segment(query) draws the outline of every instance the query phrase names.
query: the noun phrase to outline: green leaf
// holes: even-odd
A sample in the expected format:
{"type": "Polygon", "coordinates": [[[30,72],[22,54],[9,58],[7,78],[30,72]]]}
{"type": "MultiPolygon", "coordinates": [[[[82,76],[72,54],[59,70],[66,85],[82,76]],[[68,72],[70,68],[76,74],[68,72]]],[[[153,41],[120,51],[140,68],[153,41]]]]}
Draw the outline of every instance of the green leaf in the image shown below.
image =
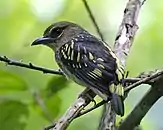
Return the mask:
{"type": "Polygon", "coordinates": [[[3,130],[23,130],[23,128],[24,128],[26,124],[25,120],[27,119],[29,114],[28,110],[27,105],[25,105],[19,102],[13,101],[4,101],[0,102],[0,129],[3,130]]]}
{"type": "Polygon", "coordinates": [[[12,74],[8,72],[2,71],[0,71],[0,94],[9,92],[14,91],[26,90],[27,88],[27,86],[24,80],[16,75],[12,74]]]}
{"type": "Polygon", "coordinates": [[[47,107],[53,118],[57,117],[60,111],[62,102],[61,98],[56,94],[54,94],[54,95],[47,99],[46,99],[45,103],[47,107]]]}
{"type": "Polygon", "coordinates": [[[49,96],[53,95],[53,94],[58,92],[59,91],[60,91],[68,86],[68,82],[69,83],[67,79],[63,76],[58,76],[60,77],[55,77],[50,80],[45,91],[48,97],[49,96]]]}

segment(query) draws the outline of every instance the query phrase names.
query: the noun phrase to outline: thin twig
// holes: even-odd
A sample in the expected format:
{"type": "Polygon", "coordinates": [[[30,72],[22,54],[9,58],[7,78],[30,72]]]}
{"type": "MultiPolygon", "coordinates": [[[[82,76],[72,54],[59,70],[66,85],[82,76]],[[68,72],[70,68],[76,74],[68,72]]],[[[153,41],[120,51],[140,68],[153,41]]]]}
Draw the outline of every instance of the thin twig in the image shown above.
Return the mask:
{"type": "Polygon", "coordinates": [[[109,101],[103,101],[105,100],[102,101],[95,105],[95,107],[92,107],[89,109],[79,113],[75,118],[81,117],[82,116],[88,113],[88,112],[92,112],[90,111],[94,110],[99,107],[108,102],[109,101]]]}
{"type": "MultiPolygon", "coordinates": [[[[126,87],[129,87],[129,85],[137,82],[147,77],[146,75],[145,77],[141,78],[131,78],[133,77],[125,78],[123,80],[124,84],[130,84],[126,87]]],[[[147,81],[143,83],[145,84],[149,84],[149,85],[153,84],[153,81],[147,81]]],[[[149,76],[148,75],[148,77],[149,77],[149,76]]]]}
{"type": "Polygon", "coordinates": [[[102,33],[100,30],[100,29],[95,19],[89,6],[86,0],[82,0],[87,11],[91,20],[94,25],[94,26],[96,29],[96,30],[102,41],[105,41],[102,33]]]}
{"type": "Polygon", "coordinates": [[[32,94],[35,100],[42,110],[44,114],[48,120],[49,122],[53,123],[53,119],[50,112],[49,112],[47,107],[46,106],[44,101],[38,92],[32,92],[32,94]]]}
{"type": "Polygon", "coordinates": [[[28,63],[28,64],[18,61],[13,60],[8,58],[9,57],[4,56],[0,56],[0,61],[7,63],[7,65],[12,65],[21,67],[30,69],[40,71],[44,73],[45,74],[46,73],[51,74],[62,75],[64,74],[60,71],[57,71],[49,69],[43,67],[37,66],[31,63],[28,63]]]}
{"type": "Polygon", "coordinates": [[[153,84],[154,83],[154,79],[162,75],[163,73],[162,69],[161,71],[158,72],[148,77],[144,78],[141,80],[137,82],[136,82],[133,84],[125,88],[125,92],[127,92],[136,87],[140,85],[141,84],[146,83],[151,80],[152,80],[153,84]]]}
{"type": "MultiPolygon", "coordinates": [[[[163,86],[162,88],[163,82],[163,76],[158,76],[160,77],[155,79],[155,76],[154,78],[155,82],[149,90],[143,97],[141,100],[135,107],[132,111],[125,119],[121,124],[118,129],[119,130],[133,130],[136,126],[140,125],[141,121],[150,109],[157,101],[159,98],[163,96],[163,86]]],[[[159,72],[157,76],[163,73],[161,72],[160,74],[159,72]]]]}
{"type": "MultiPolygon", "coordinates": [[[[32,63],[22,63],[24,62],[14,60],[9,58],[5,56],[0,56],[0,61],[4,62],[8,65],[11,65],[25,68],[39,71],[43,72],[45,74],[50,74],[63,75],[62,71],[58,71],[50,69],[44,68],[46,67],[37,66],[32,63]]],[[[125,78],[124,81],[124,83],[129,84],[134,83],[140,80],[140,78],[125,78]]],[[[144,82],[147,84],[151,84],[152,83],[151,81],[147,82],[148,81],[144,82]]]]}

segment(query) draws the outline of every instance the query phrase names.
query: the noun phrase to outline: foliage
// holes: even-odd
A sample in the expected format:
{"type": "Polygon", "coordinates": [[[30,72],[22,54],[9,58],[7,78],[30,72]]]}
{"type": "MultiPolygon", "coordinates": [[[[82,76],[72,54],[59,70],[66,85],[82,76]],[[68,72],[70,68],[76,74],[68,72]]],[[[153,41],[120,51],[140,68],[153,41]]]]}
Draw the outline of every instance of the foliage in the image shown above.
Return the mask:
{"type": "MultiPolygon", "coordinates": [[[[39,72],[11,66],[7,66],[4,64],[0,63],[0,130],[7,130],[11,129],[16,130],[35,130],[42,129],[46,126],[51,124],[51,120],[57,120],[66,110],[76,98],[83,88],[72,82],[68,81],[64,78],[59,76],[43,74],[39,72]]],[[[22,60],[26,62],[30,62],[45,67],[57,69],[57,66],[53,59],[53,53],[48,48],[40,47],[30,47],[30,43],[37,37],[41,35],[46,27],[53,22],[60,20],[67,20],[76,22],[87,29],[94,34],[97,35],[94,28],[84,7],[81,0],[46,0],[44,4],[41,0],[19,0],[15,1],[7,0],[2,0],[0,3],[1,6],[0,11],[0,34],[1,38],[0,43],[0,55],[6,55],[16,60],[22,60]]],[[[127,65],[127,70],[129,70],[131,76],[135,76],[141,72],[157,68],[161,68],[163,66],[163,62],[161,58],[163,45],[162,29],[163,23],[162,25],[163,0],[157,0],[157,4],[152,1],[147,1],[143,7],[139,21],[139,30],[129,57],[127,65]]],[[[126,2],[123,1],[111,1],[103,0],[102,2],[91,0],[89,0],[89,4],[108,43],[113,43],[118,25],[120,24],[126,2]]],[[[84,130],[82,129],[92,130],[97,129],[98,123],[100,117],[101,109],[98,109],[76,120],[68,129],[73,130],[84,130]]],[[[159,101],[145,118],[142,123],[143,129],[163,128],[161,113],[163,105],[159,101]]],[[[146,86],[143,86],[131,92],[126,102],[126,114],[130,112],[133,107],[143,95],[146,90],[147,92],[146,86]]]]}

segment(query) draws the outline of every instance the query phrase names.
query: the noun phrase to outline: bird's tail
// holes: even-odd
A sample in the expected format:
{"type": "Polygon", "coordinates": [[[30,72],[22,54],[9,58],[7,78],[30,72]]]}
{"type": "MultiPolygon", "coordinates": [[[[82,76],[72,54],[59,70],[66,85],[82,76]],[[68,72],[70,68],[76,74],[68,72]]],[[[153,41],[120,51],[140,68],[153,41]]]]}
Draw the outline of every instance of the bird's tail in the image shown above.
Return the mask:
{"type": "Polygon", "coordinates": [[[110,92],[112,93],[111,104],[114,110],[118,115],[123,116],[124,114],[124,105],[123,101],[124,91],[123,86],[119,84],[117,85],[112,84],[110,87],[110,92]]]}
{"type": "Polygon", "coordinates": [[[124,114],[124,105],[122,96],[117,95],[116,93],[112,93],[111,105],[113,108],[113,109],[116,113],[117,114],[121,116],[125,115],[124,114]]]}

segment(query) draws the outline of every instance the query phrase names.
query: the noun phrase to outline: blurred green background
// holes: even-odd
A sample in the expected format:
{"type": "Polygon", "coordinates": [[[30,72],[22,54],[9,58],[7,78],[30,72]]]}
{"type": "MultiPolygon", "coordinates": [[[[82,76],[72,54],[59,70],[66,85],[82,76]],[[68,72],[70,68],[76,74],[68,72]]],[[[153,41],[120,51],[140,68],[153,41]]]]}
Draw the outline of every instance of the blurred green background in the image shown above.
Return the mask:
{"type": "MultiPolygon", "coordinates": [[[[43,74],[40,72],[17,67],[11,66],[7,66],[3,63],[0,63],[0,130],[42,130],[45,126],[50,125],[52,120],[57,120],[75,100],[78,95],[84,88],[83,88],[72,82],[66,81],[66,79],[60,76],[47,74],[43,74]]],[[[97,36],[95,29],[85,9],[81,0],[14,0],[0,0],[0,55],[5,55],[13,59],[25,62],[31,62],[37,65],[55,69],[57,70],[58,68],[54,61],[53,52],[48,48],[40,46],[41,47],[31,47],[30,44],[35,38],[41,36],[46,27],[50,25],[51,23],[62,20],[66,20],[76,22],[88,30],[93,34],[97,36]]],[[[163,63],[162,57],[163,51],[163,38],[162,34],[163,24],[163,19],[162,15],[163,11],[163,0],[157,0],[157,2],[150,0],[152,1],[146,1],[141,10],[138,22],[139,28],[127,62],[127,68],[130,76],[137,76],[140,72],[163,68],[163,63]]],[[[126,5],[127,1],[117,0],[119,1],[111,0],[89,0],[88,4],[89,4],[101,30],[107,42],[113,46],[114,41],[119,24],[120,25],[123,15],[123,11],[126,5]]],[[[161,98],[152,108],[142,121],[141,125],[144,130],[159,130],[163,129],[162,117],[163,103],[161,98]]],[[[100,108],[76,120],[70,125],[69,130],[93,130],[97,129],[102,109],[100,108]]],[[[144,85],[130,92],[129,96],[125,102],[126,108],[126,116],[141,98],[150,86],[144,85]]]]}

